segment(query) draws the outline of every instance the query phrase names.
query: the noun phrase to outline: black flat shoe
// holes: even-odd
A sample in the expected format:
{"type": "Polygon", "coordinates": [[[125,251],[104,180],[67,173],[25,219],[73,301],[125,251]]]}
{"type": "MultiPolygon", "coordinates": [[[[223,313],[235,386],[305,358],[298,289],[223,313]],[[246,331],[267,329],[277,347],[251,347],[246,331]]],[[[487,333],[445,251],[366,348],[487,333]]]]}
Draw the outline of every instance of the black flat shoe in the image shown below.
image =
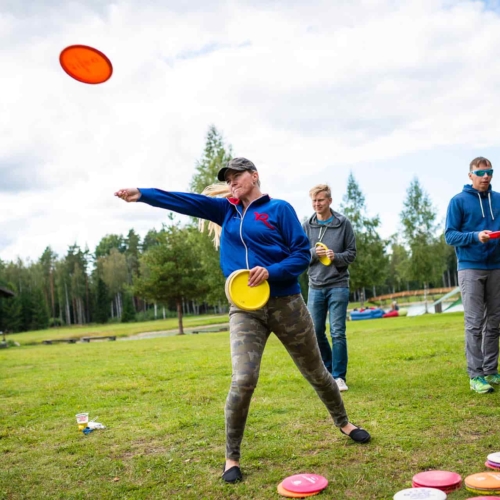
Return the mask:
{"type": "Polygon", "coordinates": [[[345,435],[349,437],[354,441],[357,443],[359,443],[363,444],[369,442],[371,438],[370,434],[365,430],[359,427],[354,428],[349,434],[346,433],[340,429],[340,432],[345,435]]]}
{"type": "Polygon", "coordinates": [[[239,466],[234,466],[224,471],[222,475],[222,479],[227,483],[235,483],[241,481],[243,478],[241,471],[239,466]]]}

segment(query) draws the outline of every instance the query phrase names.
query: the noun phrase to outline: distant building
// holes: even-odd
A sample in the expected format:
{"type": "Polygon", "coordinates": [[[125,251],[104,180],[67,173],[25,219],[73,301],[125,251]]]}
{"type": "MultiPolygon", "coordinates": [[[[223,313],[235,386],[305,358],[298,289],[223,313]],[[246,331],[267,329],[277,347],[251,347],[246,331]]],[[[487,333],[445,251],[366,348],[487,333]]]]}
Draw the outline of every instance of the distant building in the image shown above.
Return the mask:
{"type": "Polygon", "coordinates": [[[8,289],[0,286],[0,298],[9,298],[15,296],[15,293],[8,289]]]}

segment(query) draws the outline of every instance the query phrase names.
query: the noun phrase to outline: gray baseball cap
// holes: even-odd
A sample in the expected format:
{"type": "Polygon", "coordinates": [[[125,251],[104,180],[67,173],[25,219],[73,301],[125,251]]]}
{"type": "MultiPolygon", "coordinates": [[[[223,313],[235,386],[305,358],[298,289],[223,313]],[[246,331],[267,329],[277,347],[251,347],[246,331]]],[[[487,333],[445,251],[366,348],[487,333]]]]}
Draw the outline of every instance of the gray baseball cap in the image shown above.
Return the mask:
{"type": "Polygon", "coordinates": [[[229,161],[226,166],[219,170],[218,175],[218,180],[223,182],[226,180],[225,176],[228,170],[241,171],[257,171],[256,167],[255,167],[254,163],[247,159],[242,157],[234,158],[229,161]]]}

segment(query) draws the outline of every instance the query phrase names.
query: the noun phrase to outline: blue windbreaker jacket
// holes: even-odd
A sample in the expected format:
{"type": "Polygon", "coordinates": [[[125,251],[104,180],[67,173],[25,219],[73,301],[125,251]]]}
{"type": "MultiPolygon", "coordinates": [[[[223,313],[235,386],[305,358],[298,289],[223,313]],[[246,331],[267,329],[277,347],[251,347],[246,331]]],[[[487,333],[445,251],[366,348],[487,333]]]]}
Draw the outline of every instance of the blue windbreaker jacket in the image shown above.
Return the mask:
{"type": "Polygon", "coordinates": [[[458,270],[469,269],[487,270],[500,268],[500,239],[491,240],[484,244],[480,243],[478,237],[479,232],[486,230],[496,231],[500,230],[500,193],[492,191],[491,187],[485,192],[480,192],[469,185],[465,185],[462,192],[452,198],[448,207],[445,228],[446,243],[455,247],[458,263],[458,270]]]}
{"type": "Polygon", "coordinates": [[[234,271],[241,269],[251,269],[256,266],[262,266],[268,270],[271,296],[285,296],[300,293],[298,278],[308,267],[310,258],[309,241],[303,230],[295,212],[291,205],[283,200],[271,199],[268,195],[264,195],[251,203],[245,212],[238,198],[213,198],[199,194],[176,192],[168,192],[158,189],[141,189],[140,202],[179,213],[212,221],[222,227],[220,246],[220,262],[223,273],[226,278],[234,271]]]}

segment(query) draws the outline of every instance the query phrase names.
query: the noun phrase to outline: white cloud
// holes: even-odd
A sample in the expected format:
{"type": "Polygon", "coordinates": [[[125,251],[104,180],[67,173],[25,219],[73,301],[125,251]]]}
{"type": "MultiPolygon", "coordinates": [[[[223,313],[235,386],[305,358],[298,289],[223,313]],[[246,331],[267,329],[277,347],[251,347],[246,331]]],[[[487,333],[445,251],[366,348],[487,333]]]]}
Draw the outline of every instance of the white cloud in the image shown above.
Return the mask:
{"type": "Polygon", "coordinates": [[[260,169],[264,189],[275,197],[290,200],[301,218],[311,212],[307,192],[312,185],[326,181],[332,185],[336,206],[341,200],[351,169],[364,192],[370,212],[381,214],[384,236],[395,232],[406,189],[414,176],[418,176],[443,217],[449,199],[467,180],[465,173],[470,159],[483,153],[496,163],[499,151],[495,148],[500,126],[495,112],[499,104],[500,65],[496,53],[500,40],[500,16],[480,2],[390,1],[230,2],[189,3],[128,0],[114,2],[0,2],[0,63],[3,71],[0,116],[0,259],[38,258],[48,244],[61,255],[74,242],[92,249],[106,233],[125,233],[132,227],[142,234],[166,220],[166,212],[144,206],[127,206],[111,196],[116,189],[132,185],[178,190],[187,189],[209,125],[215,124],[233,146],[235,155],[249,156],[260,169]],[[72,80],[60,68],[58,58],[61,49],[77,42],[101,49],[114,63],[114,76],[103,85],[89,86],[72,80]]]}

